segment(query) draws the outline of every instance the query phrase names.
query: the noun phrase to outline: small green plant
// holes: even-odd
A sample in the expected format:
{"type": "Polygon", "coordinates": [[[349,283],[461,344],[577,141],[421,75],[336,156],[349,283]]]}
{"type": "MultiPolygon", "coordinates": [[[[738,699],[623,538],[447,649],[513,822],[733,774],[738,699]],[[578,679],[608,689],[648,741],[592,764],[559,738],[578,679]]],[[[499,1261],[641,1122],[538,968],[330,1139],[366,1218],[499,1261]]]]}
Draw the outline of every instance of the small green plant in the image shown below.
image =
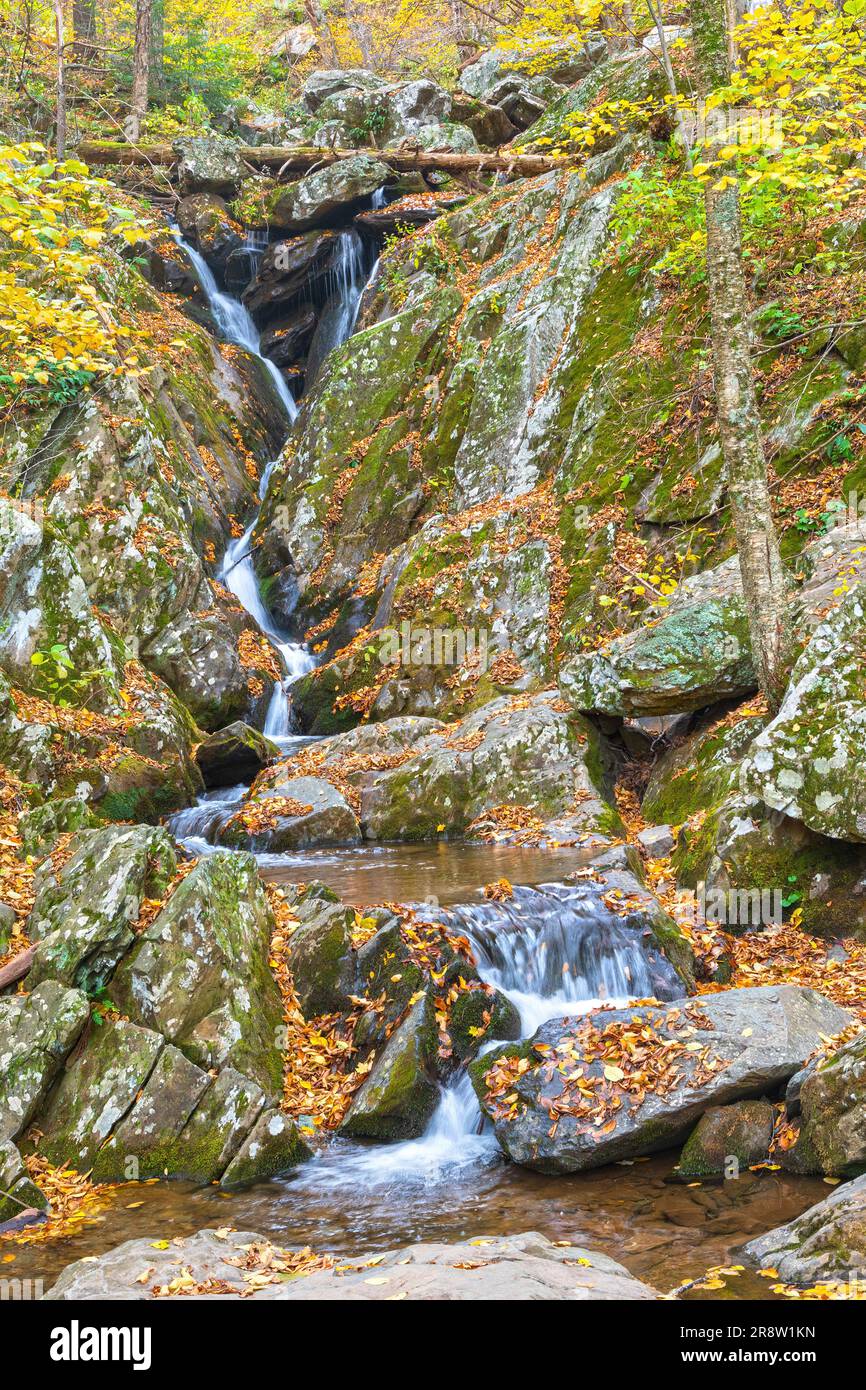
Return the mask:
{"type": "Polygon", "coordinates": [[[34,683],[39,693],[58,707],[65,708],[82,705],[94,681],[110,673],[107,667],[90,671],[78,672],[67,648],[64,643],[55,643],[46,650],[38,650],[31,655],[31,665],[39,669],[34,683]]]}

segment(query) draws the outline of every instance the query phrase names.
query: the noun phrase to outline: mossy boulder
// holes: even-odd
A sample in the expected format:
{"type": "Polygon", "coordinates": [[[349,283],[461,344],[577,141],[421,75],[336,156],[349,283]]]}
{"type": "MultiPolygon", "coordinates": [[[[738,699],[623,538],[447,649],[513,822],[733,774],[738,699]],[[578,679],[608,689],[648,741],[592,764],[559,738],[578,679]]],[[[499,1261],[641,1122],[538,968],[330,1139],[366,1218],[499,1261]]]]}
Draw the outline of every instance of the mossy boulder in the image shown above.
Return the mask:
{"type": "Polygon", "coordinates": [[[38,945],[29,977],[34,983],[52,978],[94,993],[103,988],[135,939],[134,928],[145,900],[161,897],[176,870],[176,858],[172,842],[163,830],[144,826],[110,827],[80,832],[71,843],[71,856],[59,873],[48,859],[36,877],[37,894],[27,929],[38,945]]]}
{"type": "Polygon", "coordinates": [[[224,201],[215,195],[208,193],[194,193],[180,200],[176,212],[176,219],[184,238],[200,252],[211,268],[218,274],[224,274],[228,258],[245,244],[243,229],[230,215],[224,201]]]}
{"type": "Polygon", "coordinates": [[[723,801],[726,795],[739,789],[741,764],[756,736],[768,722],[769,716],[746,707],[720,707],[703,718],[656,758],[641,804],[642,814],[649,823],[678,826],[691,817],[723,801]]]}
{"type": "Polygon", "coordinates": [[[360,841],[360,827],[354,811],[337,788],[324,778],[287,775],[283,777],[255,784],[240,808],[220,829],[218,837],[220,844],[260,852],[277,853],[319,845],[352,844],[360,841]]]}
{"type": "Polygon", "coordinates": [[[288,957],[298,999],[305,1017],[348,1010],[351,996],[354,992],[355,966],[351,935],[355,912],[337,903],[322,901],[315,908],[310,904],[304,921],[295,930],[290,941],[288,957]]]}
{"type": "Polygon", "coordinates": [[[781,1282],[808,1288],[827,1281],[855,1281],[859,1287],[866,1262],[866,1175],[837,1187],[824,1199],[788,1223],[753,1240],[743,1247],[743,1254],[757,1269],[776,1268],[781,1282]]]}
{"type": "Polygon", "coordinates": [[[64,1061],[75,1045],[89,1017],[90,1007],[83,993],[51,980],[31,988],[30,994],[0,998],[0,1140],[14,1139],[24,1130],[39,1110],[64,1061]]]}
{"type": "Polygon", "coordinates": [[[179,157],[178,176],[181,188],[185,195],[207,193],[230,199],[236,194],[248,172],[238,149],[238,142],[228,137],[214,134],[204,136],[190,137],[176,142],[175,150],[179,157]]]}
{"type": "Polygon", "coordinates": [[[229,1065],[255,1079],[268,1095],[280,1095],[282,1072],[279,1036],[283,1004],[268,963],[273,918],[252,856],[218,852],[199,862],[177,887],[164,908],[143,931],[117,971],[111,985],[111,995],[125,1014],[160,1033],[203,1069],[229,1065]]]}
{"type": "Polygon", "coordinates": [[[37,858],[42,858],[51,851],[61,835],[95,828],[100,825],[100,817],[95,814],[89,803],[76,796],[50,800],[23,813],[19,818],[18,830],[22,843],[22,853],[37,858]]]}
{"type": "Polygon", "coordinates": [[[454,1056],[461,1063],[466,1063],[476,1056],[482,1046],[494,1040],[508,1041],[518,1039],[521,1034],[521,1020],[517,1009],[507,997],[495,988],[482,987],[461,989],[449,1015],[448,1030],[454,1056]]]}
{"type": "Polygon", "coordinates": [[[195,759],[207,788],[228,786],[252,780],[261,769],[279,757],[279,747],[261,733],[242,721],[236,721],[206,737],[195,749],[195,759]]]}
{"type": "Polygon", "coordinates": [[[742,1170],[768,1160],[776,1113],[770,1102],[762,1100],[744,1100],[730,1105],[713,1107],[705,1111],[683,1148],[674,1173],[679,1180],[688,1181],[710,1177],[738,1178],[742,1170]]]}
{"type": "Polygon", "coordinates": [[[17,1148],[10,1141],[0,1141],[0,1225],[21,1215],[22,1211],[28,1208],[45,1211],[48,1206],[48,1200],[43,1192],[33,1183],[17,1148]]]}
{"type": "Polygon", "coordinates": [[[210,1181],[216,1175],[209,1169],[197,1169],[195,1152],[184,1153],[183,1129],[212,1081],[208,1073],[188,1060],[176,1047],[168,1045],[163,1047],[149,1077],[114,1131],[95,1156],[93,1174],[95,1181],[120,1181],[131,1178],[144,1180],[180,1174],[201,1181],[210,1181]]]}
{"type": "Polygon", "coordinates": [[[418,1137],[423,1133],[437,1104],[439,1089],[435,1077],[436,1027],[431,996],[426,992],[394,1033],[376,1059],[371,1072],[356,1094],[340,1129],[345,1136],[391,1141],[418,1137]]]}
{"type": "Polygon", "coordinates": [[[283,1174],[311,1157],[311,1150],[302,1138],[297,1126],[286,1116],[275,1109],[268,1109],[262,1113],[222,1176],[221,1186],[225,1188],[237,1187],[283,1174]]]}
{"type": "Polygon", "coordinates": [[[337,162],[308,175],[296,183],[277,190],[268,209],[268,219],[271,226],[289,235],[297,235],[330,223],[338,216],[345,220],[361,202],[389,180],[391,172],[388,166],[371,156],[358,155],[337,162]]]}
{"type": "Polygon", "coordinates": [[[849,1178],[866,1173],[866,1037],[860,1035],[809,1067],[799,1088],[800,1130],[794,1148],[781,1152],[781,1162],[796,1172],[821,1173],[832,1177],[849,1178]]]}

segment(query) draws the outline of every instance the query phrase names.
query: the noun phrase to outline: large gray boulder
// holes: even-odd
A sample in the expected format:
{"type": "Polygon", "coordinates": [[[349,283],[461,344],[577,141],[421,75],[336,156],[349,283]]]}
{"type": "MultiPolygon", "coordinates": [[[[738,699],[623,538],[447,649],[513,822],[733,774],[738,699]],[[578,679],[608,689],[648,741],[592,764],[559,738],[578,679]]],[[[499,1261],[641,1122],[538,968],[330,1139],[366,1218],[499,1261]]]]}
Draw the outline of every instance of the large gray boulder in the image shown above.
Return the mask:
{"type": "Polygon", "coordinates": [[[183,194],[207,193],[229,198],[235,195],[249,172],[238,151],[237,142],[225,136],[210,134],[206,136],[186,138],[176,143],[174,148],[179,157],[178,174],[183,194]]]}
{"type": "Polygon", "coordinates": [[[255,786],[242,806],[219,831],[220,844],[262,852],[277,853],[319,845],[358,843],[360,839],[360,827],[354,811],[337,788],[325,778],[287,775],[255,786]]]}
{"type": "Polygon", "coordinates": [[[637,1280],[610,1257],[576,1246],[561,1246],[536,1233],[500,1237],[492,1236],[451,1244],[419,1244],[377,1255],[371,1272],[371,1256],[339,1260],[339,1265],[287,1280],[280,1272],[280,1250],[274,1251],[273,1282],[251,1284],[243,1274],[250,1248],[273,1250],[265,1236],[220,1228],[173,1240],[167,1250],[155,1249],[151,1239],[129,1241],[97,1259],[86,1258],[68,1266],[45,1298],[50,1301],[151,1300],[154,1287],[168,1285],[186,1268],[198,1283],[217,1279],[233,1291],[217,1297],[251,1297],[255,1300],[391,1300],[395,1298],[430,1301],[651,1300],[658,1297],[655,1290],[637,1280]],[[141,1273],[149,1269],[149,1278],[142,1284],[141,1273]]]}
{"type": "Polygon", "coordinates": [[[391,172],[388,166],[371,156],[358,155],[337,162],[308,175],[285,189],[273,200],[269,209],[269,219],[273,227],[290,235],[297,235],[330,223],[338,215],[345,219],[361,202],[389,180],[391,172]]]}
{"type": "Polygon", "coordinates": [[[527,59],[532,59],[532,66],[539,69],[545,77],[555,83],[569,85],[581,79],[597,64],[607,57],[607,44],[602,35],[590,35],[584,44],[562,40],[551,40],[539,34],[537,49],[535,53],[505,48],[492,48],[462,70],[459,81],[460,89],[468,95],[488,101],[493,99],[491,94],[502,81],[516,75],[524,76],[527,71],[527,59]]]}
{"type": "Polygon", "coordinates": [[[252,856],[218,852],[200,861],[177,888],[163,910],[143,932],[118,969],[111,986],[111,994],[125,1015],[159,1033],[205,1070],[229,1064],[254,1079],[270,1094],[280,1095],[282,1060],[276,1044],[284,1008],[268,962],[273,918],[252,856]]]}
{"type": "Polygon", "coordinates": [[[194,193],[180,200],[176,211],[177,222],[184,237],[192,246],[199,250],[210,267],[218,274],[224,274],[229,257],[245,245],[243,229],[230,215],[224,201],[216,195],[207,193],[194,193]]]}
{"type": "Polygon", "coordinates": [[[792,1076],[825,1036],[842,1030],[852,1016],[812,990],[794,986],[731,990],[681,1005],[639,1007],[592,1014],[582,1020],[556,1019],[543,1025],[530,1042],[517,1048],[506,1046],[472,1064],[471,1073],[483,1109],[493,1121],[500,1145],[512,1160],[542,1172],[566,1174],[652,1153],[681,1144],[707,1108],[772,1093],[792,1076]],[[654,1036],[648,1045],[645,1081],[625,1091],[618,1082],[632,1071],[631,1054],[621,1037],[645,1028],[654,1036]],[[653,1065],[660,1065],[666,1078],[662,1085],[654,1078],[653,1065]],[[501,1099],[506,1093],[518,1097],[513,1103],[501,1099]]]}
{"type": "Polygon", "coordinates": [[[781,1153],[782,1165],[798,1172],[820,1173],[838,1177],[858,1176],[866,1171],[866,1034],[860,1034],[831,1054],[813,1061],[800,1078],[796,1091],[800,1119],[799,1134],[794,1147],[781,1153]]]}
{"type": "Polygon", "coordinates": [[[176,857],[171,840],[164,830],[147,826],[112,827],[80,832],[71,843],[72,855],[59,874],[48,859],[37,876],[37,895],[27,929],[37,944],[30,980],[56,979],[93,993],[103,987],[134,940],[134,928],[145,899],[159,899],[176,870],[176,857]]]}
{"type": "Polygon", "coordinates": [[[781,1281],[800,1286],[812,1286],[818,1282],[856,1280],[861,1291],[866,1257],[866,1174],[835,1189],[823,1200],[790,1222],[748,1243],[741,1252],[758,1267],[777,1269],[781,1281]]]}
{"type": "Polygon", "coordinates": [[[23,1131],[37,1113],[64,1061],[76,1043],[88,1019],[90,1007],[85,995],[79,990],[68,988],[56,981],[46,981],[34,987],[28,995],[14,995],[0,999],[0,1140],[13,1139],[23,1131]]]}
{"type": "Polygon", "coordinates": [[[316,113],[325,101],[341,92],[350,91],[380,91],[386,84],[385,80],[367,69],[317,69],[309,74],[304,83],[301,93],[301,102],[309,112],[316,113]]]}
{"type": "Polygon", "coordinates": [[[264,767],[279,756],[279,747],[260,732],[241,721],[236,721],[207,737],[196,747],[195,758],[207,788],[235,785],[250,780],[264,767]]]}

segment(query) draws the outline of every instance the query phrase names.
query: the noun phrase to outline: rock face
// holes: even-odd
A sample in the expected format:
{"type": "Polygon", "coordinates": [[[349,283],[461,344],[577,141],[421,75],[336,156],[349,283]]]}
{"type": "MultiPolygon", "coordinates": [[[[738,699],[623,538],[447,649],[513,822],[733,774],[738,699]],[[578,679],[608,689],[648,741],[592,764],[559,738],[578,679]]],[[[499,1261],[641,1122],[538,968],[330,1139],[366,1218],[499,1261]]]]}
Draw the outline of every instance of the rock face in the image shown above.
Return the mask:
{"type": "Polygon", "coordinates": [[[66,988],[56,981],[45,981],[25,996],[17,995],[0,999],[0,1141],[12,1140],[21,1134],[39,1110],[64,1060],[75,1044],[84,1027],[90,1012],[87,999],[79,990],[66,988]]]}
{"type": "Polygon", "coordinates": [[[176,870],[176,858],[171,841],[164,831],[147,827],[107,828],[82,832],[72,843],[72,855],[59,877],[48,859],[39,874],[39,888],[28,928],[37,945],[30,980],[57,979],[92,993],[102,988],[134,941],[134,928],[145,898],[159,898],[176,870]]]}
{"type": "Polygon", "coordinates": [[[830,1195],[790,1223],[752,1241],[744,1247],[743,1254],[758,1267],[775,1267],[782,1282],[811,1287],[817,1282],[856,1279],[862,1289],[862,1273],[866,1260],[866,1175],[834,1189],[830,1195]]]}
{"type": "MultiPolygon", "coordinates": [[[[501,1238],[492,1236],[455,1244],[419,1244],[376,1256],[376,1281],[371,1283],[370,1262],[363,1257],[356,1262],[341,1259],[339,1271],[328,1269],[303,1277],[256,1286],[251,1295],[254,1300],[368,1300],[400,1298],[431,1301],[562,1300],[570,1301],[656,1299],[656,1291],[637,1280],[611,1258],[576,1246],[557,1246],[541,1235],[534,1233],[501,1238]]],[[[153,1286],[170,1283],[184,1267],[197,1282],[216,1279],[249,1298],[250,1288],[237,1264],[227,1263],[228,1258],[242,1261],[249,1247],[269,1244],[263,1237],[252,1233],[204,1230],[173,1243],[167,1251],[154,1250],[148,1240],[129,1241],[96,1260],[81,1260],[67,1267],[45,1298],[50,1301],[151,1299],[153,1286]],[[139,1277],[145,1266],[153,1272],[145,1285],[139,1277]]]]}
{"type": "Polygon", "coordinates": [[[769,1102],[761,1100],[746,1100],[706,1110],[685,1145],[675,1170],[676,1176],[685,1181],[715,1176],[734,1178],[744,1169],[767,1160],[774,1127],[775,1110],[769,1102]]]}
{"type": "Polygon", "coordinates": [[[282,1002],[267,963],[272,919],[254,861],[250,856],[219,853],[204,858],[180,884],[158,917],[141,933],[112,980],[111,993],[125,1015],[158,1032],[204,1069],[230,1065],[253,1078],[267,1091],[279,1093],[281,1082],[281,1057],[277,1050],[277,1035],[282,1019],[282,1002]]]}
{"type": "Polygon", "coordinates": [[[242,300],[259,326],[279,319],[281,323],[285,317],[310,290],[313,285],[324,277],[332,267],[338,243],[338,234],[331,230],[318,230],[289,240],[272,243],[265,252],[255,277],[243,292],[242,300]]]}
{"type": "Polygon", "coordinates": [[[440,825],[450,832],[461,832],[482,813],[506,804],[525,806],[546,821],[576,809],[583,827],[609,831],[618,822],[604,789],[604,755],[596,731],[587,723],[564,714],[552,695],[539,695],[530,700],[513,702],[505,698],[491,703],[452,727],[444,738],[435,734],[426,739],[415,757],[394,770],[381,772],[372,785],[361,792],[361,822],[368,839],[421,839],[434,837],[440,825]]]}
{"type": "Polygon", "coordinates": [[[519,1052],[505,1047],[471,1065],[472,1076],[483,1110],[492,1118],[501,1147],[515,1161],[542,1172],[561,1173],[579,1171],[622,1159],[652,1153],[681,1143],[707,1108],[771,1093],[792,1076],[825,1035],[844,1028],[851,1016],[812,990],[793,986],[741,989],[705,997],[684,1006],[646,1007],[589,1015],[584,1023],[552,1019],[519,1052]],[[614,1046],[605,1052],[605,1065],[616,1065],[618,1025],[633,1026],[635,1020],[678,1049],[677,1078],[662,1093],[648,1088],[636,1105],[605,1076],[595,1053],[604,1029],[613,1029],[614,1046]],[[484,1080],[490,1069],[507,1057],[524,1058],[530,1065],[513,1072],[513,1089],[519,1099],[501,1113],[484,1080]],[[604,1117],[599,1124],[580,1117],[592,1109],[566,1079],[589,1076],[598,1102],[607,1096],[620,1101],[620,1108],[601,1108],[604,1117]],[[552,1136],[551,1116],[559,1116],[552,1136]]]}
{"type": "Polygon", "coordinates": [[[436,1028],[430,996],[425,993],[390,1039],[375,1063],[369,1076],[357,1093],[341,1127],[341,1133],[349,1137],[394,1141],[418,1137],[424,1132],[438,1101],[439,1091],[435,1076],[436,1028]]]}
{"type": "Polygon", "coordinates": [[[818,1172],[837,1177],[854,1177],[866,1172],[866,1038],[862,1034],[807,1069],[798,1088],[799,1106],[801,1113],[799,1136],[793,1149],[782,1152],[782,1164],[798,1172],[818,1172]]]}
{"type": "Polygon", "coordinates": [[[269,207],[269,222],[284,233],[296,235],[330,223],[337,215],[344,218],[366,198],[388,181],[392,175],[389,167],[373,157],[358,155],[322,169],[279,191],[269,207]]]}
{"type": "Polygon", "coordinates": [[[789,689],[776,718],[758,735],[750,752],[750,765],[746,775],[748,786],[768,807],[804,822],[811,830],[839,839],[866,842],[866,790],[860,753],[866,733],[866,708],[862,688],[862,665],[866,624],[863,585],[856,586],[815,632],[792,673],[789,689]]]}

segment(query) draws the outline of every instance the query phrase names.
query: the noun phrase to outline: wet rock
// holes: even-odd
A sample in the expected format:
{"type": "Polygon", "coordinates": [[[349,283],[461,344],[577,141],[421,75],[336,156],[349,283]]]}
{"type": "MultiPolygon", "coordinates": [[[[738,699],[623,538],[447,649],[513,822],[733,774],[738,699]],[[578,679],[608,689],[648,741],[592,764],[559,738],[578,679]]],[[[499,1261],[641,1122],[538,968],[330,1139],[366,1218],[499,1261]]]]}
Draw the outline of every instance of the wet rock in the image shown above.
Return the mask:
{"type": "Polygon", "coordinates": [[[837,1177],[854,1177],[866,1172],[866,1036],[860,1035],[828,1056],[817,1059],[797,1078],[798,1084],[793,1094],[786,1094],[786,1099],[801,1115],[799,1136],[793,1149],[782,1151],[782,1165],[801,1173],[820,1173],[837,1177]]]}
{"type": "Polygon", "coordinates": [[[104,986],[135,939],[134,928],[146,898],[160,898],[176,870],[176,855],[166,831],[146,826],[108,827],[79,833],[71,845],[71,856],[58,875],[49,859],[36,876],[37,894],[27,930],[38,945],[29,977],[34,984],[44,979],[56,979],[93,993],[104,986]]]}
{"type": "Polygon", "coordinates": [[[663,858],[669,855],[674,847],[675,841],[670,825],[654,825],[647,827],[637,834],[637,841],[651,859],[663,858]]]}
{"type": "Polygon", "coordinates": [[[236,1187],[282,1174],[311,1157],[311,1150],[304,1142],[295,1124],[276,1109],[268,1109],[260,1116],[223,1175],[221,1187],[236,1187]]]}
{"type": "Polygon", "coordinates": [[[357,951],[355,965],[357,980],[357,995],[370,1000],[385,1000],[381,1012],[371,1010],[359,1019],[354,1036],[355,1045],[362,1049],[383,1044],[395,1024],[404,1012],[413,996],[424,984],[424,973],[413,960],[401,932],[398,920],[388,914],[379,929],[357,951]]]}
{"type": "Polygon", "coordinates": [[[102,1146],[135,1102],[139,1093],[145,1086],[163,1047],[163,1039],[159,1034],[123,1020],[106,1021],[92,1033],[84,1051],[64,1072],[39,1117],[39,1153],[55,1165],[73,1164],[80,1172],[90,1170],[102,1146]]]}
{"type": "Polygon", "coordinates": [[[209,135],[185,139],[175,143],[175,151],[179,155],[178,176],[183,194],[207,193],[229,198],[234,197],[249,172],[238,151],[237,143],[226,137],[209,135]]]}
{"type": "MultiPolygon", "coordinates": [[[[175,239],[163,232],[133,243],[128,253],[136,259],[136,264],[146,280],[158,290],[190,299],[198,293],[199,285],[192,263],[185,249],[179,246],[175,239]]],[[[206,313],[202,304],[201,313],[206,313]]]]}
{"type": "Polygon", "coordinates": [[[216,853],[202,860],[178,885],[165,907],[139,936],[112,980],[111,992],[120,1009],[131,1018],[160,1033],[204,1069],[229,1065],[253,1078],[270,1094],[280,1094],[283,1062],[277,1046],[283,1007],[268,961],[273,918],[253,859],[247,855],[216,853]]]}
{"type": "Polygon", "coordinates": [[[262,1089],[254,1082],[231,1067],[225,1066],[205,1093],[182,1132],[181,1140],[180,1173],[207,1174],[206,1181],[214,1181],[224,1173],[237,1155],[260,1115],[269,1103],[262,1089]]]}
{"type": "MultiPolygon", "coordinates": [[[[493,1120],[499,1143],[512,1160],[542,1172],[562,1173],[579,1171],[623,1159],[649,1154],[681,1144],[702,1114],[710,1107],[769,1094],[783,1085],[818,1045],[822,1036],[845,1027],[851,1016],[811,989],[786,986],[739,989],[702,997],[692,1003],[666,1007],[642,1006],[590,1015],[585,1021],[551,1020],[517,1054],[530,1059],[530,1067],[514,1080],[518,1103],[512,1118],[497,1118],[483,1079],[495,1059],[509,1055],[508,1045],[472,1064],[471,1075],[483,1109],[493,1120]],[[684,1049],[677,1064],[682,1078],[662,1094],[648,1092],[636,1107],[624,1096],[621,1109],[611,1112],[609,1134],[564,1112],[551,1136],[550,1106],[566,1102],[567,1087],[561,1072],[534,1049],[535,1043],[553,1049],[565,1040],[574,1050],[574,1064],[579,1067],[582,1059],[581,1028],[590,1042],[608,1025],[640,1020],[652,1027],[660,1039],[679,1040],[684,1049]]],[[[583,1063],[586,1076],[602,1076],[601,1064],[590,1056],[583,1063]]]]}
{"type": "Polygon", "coordinates": [[[279,366],[287,367],[297,361],[304,353],[309,345],[317,324],[317,314],[312,308],[307,307],[296,310],[285,318],[279,319],[269,325],[261,335],[260,348],[263,355],[268,357],[279,366]]]}
{"type": "Polygon", "coordinates": [[[243,806],[219,831],[219,842],[224,845],[249,849],[255,852],[276,853],[319,845],[357,843],[360,839],[360,827],[355,813],[337,788],[323,778],[287,775],[261,785],[255,784],[243,806]]]}
{"type": "Polygon", "coordinates": [[[167,1251],[154,1250],[149,1239],[129,1241],[95,1260],[86,1258],[68,1266],[45,1298],[50,1301],[150,1300],[153,1286],[170,1283],[185,1267],[199,1283],[213,1278],[229,1285],[239,1295],[259,1301],[407,1298],[420,1301],[501,1300],[656,1300],[658,1292],[634,1278],[610,1257],[576,1246],[560,1246],[535,1233],[448,1244],[416,1244],[377,1257],[376,1276],[384,1282],[371,1282],[369,1256],[340,1261],[340,1273],[328,1270],[251,1290],[239,1267],[249,1245],[268,1245],[266,1237],[253,1233],[209,1229],[173,1242],[167,1251]],[[145,1285],[139,1280],[143,1267],[154,1271],[145,1285]]]}
{"type": "Polygon", "coordinates": [[[339,1131],[349,1137],[394,1141],[418,1137],[423,1133],[438,1101],[439,1089],[435,1078],[436,1028],[431,997],[427,993],[413,1007],[408,1016],[392,1035],[354,1099],[339,1131]]]}
{"type": "Polygon", "coordinates": [[[351,931],[354,920],[354,911],[339,904],[324,900],[317,905],[309,901],[305,922],[295,930],[289,945],[288,958],[299,1003],[306,1019],[328,1013],[344,1011],[351,1007],[350,996],[354,993],[355,963],[352,948],[351,931]]]}
{"type": "Polygon", "coordinates": [[[212,734],[196,747],[195,758],[207,788],[230,786],[252,780],[259,771],[279,756],[279,748],[257,730],[239,720],[212,734]]]}
{"type": "Polygon", "coordinates": [[[387,182],[391,173],[389,166],[371,156],[359,155],[342,160],[308,175],[296,183],[278,191],[268,208],[269,225],[288,234],[297,235],[331,223],[337,215],[344,221],[362,201],[387,182]]]}
{"type": "Polygon", "coordinates": [[[475,1057],[482,1046],[492,1040],[517,1040],[521,1035],[521,1020],[515,1005],[501,992],[488,986],[461,990],[451,1009],[448,1026],[454,1057],[463,1064],[475,1057]]]}
{"type": "Polygon", "coordinates": [[[744,1100],[733,1104],[711,1108],[705,1111],[683,1149],[674,1172],[682,1181],[715,1176],[737,1178],[742,1170],[767,1160],[773,1132],[776,1111],[769,1102],[761,1100],[744,1100]]]}
{"type": "Polygon", "coordinates": [[[13,1220],[29,1209],[43,1211],[48,1208],[48,1200],[38,1187],[32,1182],[18,1150],[11,1142],[0,1140],[0,1224],[13,1220]]]}
{"type": "Polygon", "coordinates": [[[862,1286],[862,1274],[866,1259],[866,1175],[833,1189],[829,1196],[786,1225],[779,1227],[748,1243],[741,1252],[759,1268],[776,1268],[781,1282],[810,1287],[820,1281],[856,1279],[862,1286]]]}
{"type": "Polygon", "coordinates": [[[301,296],[309,292],[317,280],[321,279],[331,267],[338,240],[338,233],[328,230],[320,230],[286,241],[274,242],[266,250],[255,278],[243,293],[243,302],[257,323],[261,325],[281,316],[285,317],[301,296]]]}
{"type": "Polygon", "coordinates": [[[22,1132],[37,1113],[65,1059],[76,1044],[89,1017],[90,1007],[84,994],[52,980],[33,987],[27,995],[16,995],[0,998],[0,1140],[12,1140],[22,1132]]]}
{"type": "Polygon", "coordinates": [[[245,244],[243,229],[230,215],[224,201],[216,195],[208,193],[196,193],[181,199],[176,212],[177,221],[184,238],[203,255],[209,266],[219,275],[224,274],[228,258],[245,244]]]}

